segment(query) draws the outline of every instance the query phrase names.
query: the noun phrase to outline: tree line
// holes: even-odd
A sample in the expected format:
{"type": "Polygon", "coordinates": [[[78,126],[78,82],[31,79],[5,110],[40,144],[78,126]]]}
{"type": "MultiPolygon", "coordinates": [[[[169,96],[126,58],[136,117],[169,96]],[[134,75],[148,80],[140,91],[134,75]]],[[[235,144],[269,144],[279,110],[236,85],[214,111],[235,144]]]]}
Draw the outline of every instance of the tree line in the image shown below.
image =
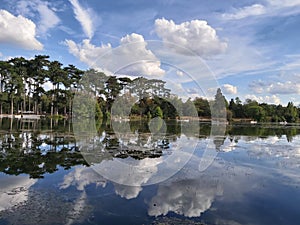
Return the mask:
{"type": "MultiPolygon", "coordinates": [[[[245,119],[251,119],[261,122],[297,122],[299,119],[300,109],[289,102],[286,106],[263,103],[259,103],[255,100],[247,99],[244,103],[237,97],[228,102],[222,93],[220,88],[218,89],[214,99],[210,100],[198,97],[193,99],[190,98],[185,101],[171,92],[166,86],[166,82],[158,79],[147,79],[142,77],[138,77],[134,79],[124,76],[120,77],[110,75],[91,69],[84,71],[77,68],[73,65],[64,66],[58,60],[51,61],[47,55],[37,55],[31,59],[26,59],[22,57],[16,57],[6,61],[0,61],[0,114],[18,114],[24,112],[31,112],[37,114],[46,114],[51,116],[58,115],[72,115],[73,103],[75,95],[83,95],[84,100],[93,102],[94,99],[96,103],[95,114],[97,118],[110,118],[113,110],[113,115],[120,116],[134,116],[151,118],[152,117],[158,117],[174,119],[180,117],[198,117],[210,119],[212,115],[212,110],[218,113],[212,116],[221,115],[221,112],[226,111],[227,119],[232,121],[236,118],[245,119]]],[[[85,116],[90,114],[90,110],[82,105],[80,105],[76,113],[80,116],[85,116]]]]}
{"type": "Polygon", "coordinates": [[[73,65],[69,65],[65,67],[58,61],[50,61],[49,56],[43,55],[38,55],[31,59],[26,59],[22,57],[13,58],[7,61],[0,61],[0,114],[14,114],[22,112],[32,112],[36,114],[48,113],[52,115],[67,114],[71,112],[72,100],[76,86],[84,73],[73,65]],[[51,86],[45,91],[45,85],[48,84],[51,86]]]}

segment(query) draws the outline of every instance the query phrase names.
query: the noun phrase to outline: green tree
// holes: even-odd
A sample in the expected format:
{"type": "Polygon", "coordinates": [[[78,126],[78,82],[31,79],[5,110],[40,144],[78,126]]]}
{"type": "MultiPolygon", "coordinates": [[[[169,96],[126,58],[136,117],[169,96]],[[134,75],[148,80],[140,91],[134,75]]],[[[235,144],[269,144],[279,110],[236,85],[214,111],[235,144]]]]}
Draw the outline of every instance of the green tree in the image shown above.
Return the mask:
{"type": "Polygon", "coordinates": [[[5,89],[6,84],[9,82],[9,74],[10,64],[6,61],[0,61],[0,114],[3,114],[3,107],[8,100],[8,95],[5,89]]]}
{"type": "Polygon", "coordinates": [[[110,113],[113,103],[116,98],[120,93],[120,92],[122,89],[122,87],[118,81],[119,80],[115,77],[117,76],[110,76],[105,83],[105,92],[104,94],[106,98],[106,112],[108,112],[110,113]]]}
{"type": "Polygon", "coordinates": [[[11,64],[14,71],[16,73],[21,77],[23,85],[22,86],[23,93],[21,95],[22,99],[19,99],[20,103],[21,102],[23,103],[16,107],[22,111],[26,110],[26,103],[27,97],[26,99],[27,94],[27,90],[26,86],[28,86],[29,81],[27,72],[28,60],[22,57],[15,57],[17,58],[13,58],[8,61],[11,64]]]}
{"type": "Polygon", "coordinates": [[[198,98],[195,98],[193,102],[195,106],[198,113],[198,116],[201,117],[211,117],[211,112],[209,103],[207,99],[205,99],[197,97],[198,98]]]}
{"type": "Polygon", "coordinates": [[[183,103],[183,116],[186,116],[197,117],[195,106],[190,97],[186,102],[183,103]]]}
{"type": "Polygon", "coordinates": [[[264,109],[263,108],[263,107],[256,105],[251,105],[253,106],[249,106],[247,110],[247,115],[251,118],[259,122],[264,122],[266,118],[266,114],[264,109]]]}
{"type": "MultiPolygon", "coordinates": [[[[39,112],[39,105],[41,102],[41,97],[44,92],[45,94],[45,90],[43,89],[43,85],[46,81],[48,73],[47,72],[48,67],[50,62],[49,60],[49,56],[43,55],[36,55],[34,59],[28,61],[27,68],[28,76],[30,80],[29,95],[30,95],[32,90],[32,97],[34,102],[34,106],[33,110],[37,115],[39,112]]],[[[29,103],[29,111],[30,109],[30,101],[29,103]]]]}
{"type": "Polygon", "coordinates": [[[154,117],[158,117],[163,118],[163,113],[162,109],[158,106],[157,106],[154,111],[153,116],[154,117]]]}
{"type": "Polygon", "coordinates": [[[228,107],[228,103],[225,97],[222,93],[220,88],[218,88],[216,93],[215,98],[212,104],[212,111],[211,113],[213,117],[217,118],[222,119],[226,118],[226,110],[228,107]]]}
{"type": "Polygon", "coordinates": [[[59,109],[59,104],[62,103],[64,104],[67,103],[67,97],[66,92],[63,91],[63,88],[71,84],[68,82],[68,75],[67,71],[62,68],[62,64],[57,61],[53,61],[49,63],[49,68],[48,72],[49,76],[49,80],[52,84],[52,88],[53,89],[48,92],[51,96],[51,117],[54,114],[58,115],[59,109]]]}
{"type": "Polygon", "coordinates": [[[287,106],[285,111],[284,116],[287,122],[297,122],[298,118],[298,111],[296,107],[294,106],[292,102],[289,102],[287,106]]]}

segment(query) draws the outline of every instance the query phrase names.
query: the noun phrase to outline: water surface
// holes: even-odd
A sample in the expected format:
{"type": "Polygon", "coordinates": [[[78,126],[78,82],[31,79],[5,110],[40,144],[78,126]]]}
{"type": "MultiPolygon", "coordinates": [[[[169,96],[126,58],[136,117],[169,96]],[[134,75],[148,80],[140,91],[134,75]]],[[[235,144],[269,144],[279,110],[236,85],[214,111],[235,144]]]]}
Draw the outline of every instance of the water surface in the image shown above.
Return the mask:
{"type": "Polygon", "coordinates": [[[299,207],[300,197],[300,129],[297,125],[289,126],[280,126],[275,124],[259,125],[248,125],[238,124],[227,126],[223,136],[211,136],[211,127],[209,123],[167,121],[157,129],[146,121],[130,121],[130,132],[121,132],[124,124],[120,122],[118,129],[109,122],[98,123],[96,137],[85,138],[85,142],[74,137],[73,126],[67,121],[26,121],[1,119],[0,124],[0,224],[162,224],[286,224],[297,224],[300,219],[299,207]],[[199,171],[199,164],[207,148],[217,154],[211,165],[205,171],[199,171]],[[134,171],[120,170],[125,163],[133,166],[134,171]],[[154,132],[164,127],[164,136],[154,132]],[[147,151],[139,152],[142,148],[147,151]]]}

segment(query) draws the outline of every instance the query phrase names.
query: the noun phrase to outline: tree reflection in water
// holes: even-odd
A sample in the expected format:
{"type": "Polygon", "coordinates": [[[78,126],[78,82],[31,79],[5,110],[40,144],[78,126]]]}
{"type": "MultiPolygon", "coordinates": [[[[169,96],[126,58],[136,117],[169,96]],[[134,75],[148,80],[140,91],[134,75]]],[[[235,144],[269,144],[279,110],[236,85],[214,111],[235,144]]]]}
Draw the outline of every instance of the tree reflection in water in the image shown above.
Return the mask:
{"type": "MultiPolygon", "coordinates": [[[[98,155],[91,154],[94,160],[92,165],[87,164],[82,154],[81,140],[75,140],[71,124],[66,121],[54,121],[51,128],[49,121],[13,121],[1,119],[0,124],[0,172],[13,176],[1,175],[0,180],[0,218],[4,218],[11,224],[40,224],[70,224],[83,224],[99,215],[100,220],[107,216],[109,223],[117,214],[122,218],[139,218],[135,215],[142,215],[154,224],[202,224],[196,220],[214,214],[225,220],[224,215],[231,215],[226,209],[231,207],[222,207],[221,203],[228,204],[232,207],[237,203],[236,211],[245,206],[245,199],[251,193],[261,193],[264,197],[272,191],[279,172],[287,178],[283,179],[287,184],[289,176],[293,182],[292,185],[299,184],[292,178],[299,177],[290,171],[294,168],[299,168],[299,150],[296,146],[300,143],[299,128],[274,125],[257,126],[243,125],[228,126],[224,135],[210,137],[210,125],[206,123],[200,123],[200,128],[192,122],[183,124],[173,120],[167,121],[164,128],[165,136],[152,134],[162,129],[163,124],[157,123],[157,127],[147,121],[131,121],[129,134],[121,121],[112,126],[112,122],[103,121],[98,123],[96,137],[83,137],[95,145],[85,146],[90,148],[95,147],[98,155]],[[153,163],[160,163],[167,154],[172,154],[176,145],[181,141],[190,145],[198,140],[202,141],[200,146],[185,167],[168,180],[155,185],[155,189],[151,186],[145,188],[144,184],[160,171],[153,163]],[[141,170],[129,179],[117,167],[110,167],[110,173],[120,174],[120,178],[126,179],[131,186],[109,181],[94,171],[95,164],[110,164],[117,159],[120,160],[129,159],[134,162],[136,167],[147,168],[146,174],[141,170]],[[233,152],[226,154],[220,154],[207,172],[201,173],[195,169],[198,165],[202,149],[211,137],[217,152],[233,152]],[[75,167],[66,173],[60,173],[56,178],[45,174],[75,167]],[[274,176],[274,180],[268,181],[275,169],[279,168],[274,176]],[[228,212],[219,215],[215,209],[222,210],[228,212]],[[266,165],[273,165],[267,174],[266,165]],[[141,146],[150,151],[140,151],[141,146]],[[45,179],[32,179],[28,178],[41,178],[45,176],[45,179]],[[131,209],[132,203],[137,204],[131,209]],[[247,154],[234,154],[242,152],[247,154]],[[266,167],[257,166],[261,164],[266,167]],[[186,125],[186,129],[181,128],[186,125]]],[[[274,192],[270,198],[272,202],[281,196],[274,192]]],[[[248,216],[254,219],[256,214],[252,211],[248,216]]],[[[231,220],[221,224],[233,224],[231,220]]],[[[116,219],[114,224],[121,224],[116,219]]]]}
{"type": "MultiPolygon", "coordinates": [[[[72,130],[72,124],[68,121],[55,121],[50,123],[46,120],[38,120],[32,121],[20,120],[0,119],[0,172],[12,175],[29,174],[31,178],[41,178],[47,173],[52,173],[56,171],[60,168],[69,169],[73,166],[78,165],[90,166],[82,155],[74,137],[72,130]]],[[[98,134],[96,147],[102,151],[97,151],[98,156],[92,155],[92,162],[97,163],[115,158],[131,158],[138,160],[149,158],[159,158],[168,151],[169,145],[177,140],[182,134],[182,129],[186,138],[193,137],[197,137],[200,139],[207,139],[210,135],[210,125],[207,123],[200,123],[200,126],[195,126],[195,122],[182,124],[173,120],[169,120],[165,125],[164,130],[165,134],[163,138],[159,135],[151,135],[152,131],[162,129],[162,124],[150,124],[145,121],[130,121],[130,133],[122,132],[124,129],[122,123],[115,123],[113,127],[111,122],[103,121],[97,125],[97,130],[98,134]],[[183,130],[183,125],[187,127],[183,130]],[[152,127],[158,125],[158,128],[152,127]]],[[[300,133],[299,127],[270,126],[252,126],[236,125],[226,127],[225,136],[211,137],[217,151],[228,151],[228,149],[234,147],[242,136],[250,140],[262,139],[272,136],[280,137],[285,136],[289,143],[293,138],[300,133]],[[231,144],[223,145],[228,136],[231,144]]]]}

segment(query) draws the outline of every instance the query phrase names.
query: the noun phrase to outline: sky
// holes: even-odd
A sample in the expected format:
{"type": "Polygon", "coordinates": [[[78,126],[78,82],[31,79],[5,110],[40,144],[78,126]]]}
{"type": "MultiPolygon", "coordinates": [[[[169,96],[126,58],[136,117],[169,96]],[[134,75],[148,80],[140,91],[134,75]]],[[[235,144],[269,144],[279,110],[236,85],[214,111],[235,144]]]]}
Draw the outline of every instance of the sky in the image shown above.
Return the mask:
{"type": "Polygon", "coordinates": [[[129,0],[115,1],[93,0],[0,0],[0,60],[6,60],[12,57],[20,57],[31,58],[39,54],[49,55],[51,60],[58,60],[65,65],[72,64],[81,69],[96,68],[110,74],[141,76],[166,80],[172,86],[172,91],[182,97],[211,97],[219,86],[227,99],[238,97],[243,101],[248,98],[262,102],[286,105],[290,100],[299,106],[300,82],[300,0],[213,0],[188,0],[184,1],[168,0],[129,0]]]}

